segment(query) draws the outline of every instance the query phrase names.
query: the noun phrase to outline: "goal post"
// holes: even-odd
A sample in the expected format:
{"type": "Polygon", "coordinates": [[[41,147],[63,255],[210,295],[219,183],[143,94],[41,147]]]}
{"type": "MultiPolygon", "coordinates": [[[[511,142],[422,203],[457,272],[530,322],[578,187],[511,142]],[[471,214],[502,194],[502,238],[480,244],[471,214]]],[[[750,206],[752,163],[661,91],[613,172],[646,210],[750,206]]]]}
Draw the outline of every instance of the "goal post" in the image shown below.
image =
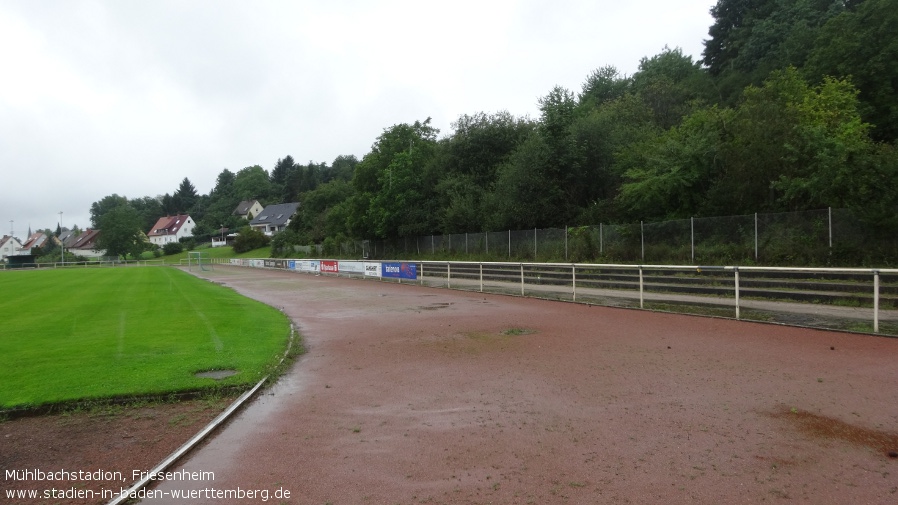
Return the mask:
{"type": "Polygon", "coordinates": [[[192,270],[195,267],[202,271],[207,271],[212,269],[212,265],[210,257],[205,253],[198,251],[188,251],[188,270],[192,270]]]}

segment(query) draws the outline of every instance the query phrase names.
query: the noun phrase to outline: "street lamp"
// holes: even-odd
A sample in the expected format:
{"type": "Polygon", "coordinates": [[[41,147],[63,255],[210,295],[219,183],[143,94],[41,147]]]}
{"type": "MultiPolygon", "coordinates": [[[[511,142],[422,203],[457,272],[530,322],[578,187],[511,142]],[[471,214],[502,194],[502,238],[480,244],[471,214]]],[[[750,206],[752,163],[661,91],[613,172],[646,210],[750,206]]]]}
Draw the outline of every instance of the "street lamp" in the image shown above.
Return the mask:
{"type": "Polygon", "coordinates": [[[10,255],[15,255],[15,249],[14,228],[14,220],[10,220],[10,224],[11,228],[10,234],[12,247],[12,254],[10,255]]]}
{"type": "MultiPolygon", "coordinates": [[[[61,255],[61,263],[63,267],[64,265],[64,245],[61,239],[60,241],[61,255]]],[[[59,225],[60,235],[62,235],[62,231],[61,222],[63,212],[61,210],[59,213],[59,225]]],[[[59,236],[57,236],[57,239],[59,239],[59,236]]]]}

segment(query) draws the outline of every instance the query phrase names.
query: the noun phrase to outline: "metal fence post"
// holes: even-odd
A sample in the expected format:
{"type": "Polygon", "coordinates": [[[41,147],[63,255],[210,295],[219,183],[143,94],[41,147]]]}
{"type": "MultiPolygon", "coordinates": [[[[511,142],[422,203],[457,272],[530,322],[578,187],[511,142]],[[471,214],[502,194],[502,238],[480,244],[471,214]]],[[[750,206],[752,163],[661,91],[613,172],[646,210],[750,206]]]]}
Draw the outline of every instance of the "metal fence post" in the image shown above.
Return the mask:
{"type": "Polygon", "coordinates": [[[511,230],[508,230],[508,258],[511,259],[511,230]]]}
{"type": "Polygon", "coordinates": [[[479,265],[480,277],[480,291],[482,294],[483,290],[483,266],[482,261],[479,265]]]}
{"type": "Polygon", "coordinates": [[[639,271],[639,293],[640,309],[644,308],[644,285],[643,272],[643,268],[641,265],[638,267],[639,271]]]}
{"type": "Polygon", "coordinates": [[[873,325],[873,329],[874,333],[879,333],[879,295],[880,273],[878,270],[874,270],[874,287],[873,310],[874,314],[873,325]]]}
{"type": "Polygon", "coordinates": [[[740,318],[740,298],[739,275],[739,271],[737,266],[734,269],[735,277],[734,275],[735,287],[735,316],[738,321],[740,318]]]}
{"type": "Polygon", "coordinates": [[[576,266],[572,264],[572,291],[573,301],[576,301],[576,266]]]}
{"type": "Polygon", "coordinates": [[[447,267],[447,288],[451,288],[451,264],[448,262],[446,263],[447,267]]]}
{"type": "Polygon", "coordinates": [[[524,288],[524,267],[522,262],[520,265],[521,285],[521,294],[523,297],[525,293],[524,288]]]}
{"type": "Polygon", "coordinates": [[[534,261],[537,261],[537,228],[534,228],[534,261]]]}

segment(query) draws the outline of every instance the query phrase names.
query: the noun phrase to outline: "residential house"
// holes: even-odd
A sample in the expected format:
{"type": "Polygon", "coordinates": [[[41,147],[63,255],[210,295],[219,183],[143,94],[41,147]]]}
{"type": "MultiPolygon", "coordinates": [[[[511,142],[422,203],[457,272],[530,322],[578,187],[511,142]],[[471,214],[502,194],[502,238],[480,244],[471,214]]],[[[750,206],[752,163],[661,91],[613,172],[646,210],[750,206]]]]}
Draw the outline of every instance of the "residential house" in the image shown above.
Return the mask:
{"type": "Polygon", "coordinates": [[[39,231],[32,234],[29,237],[24,243],[22,243],[18,254],[31,255],[34,248],[38,248],[47,243],[48,236],[42,232],[39,231]]]}
{"type": "Polygon", "coordinates": [[[247,219],[248,221],[252,220],[262,212],[263,208],[257,200],[250,200],[246,201],[241,201],[233,212],[234,215],[247,219]]]}
{"type": "Polygon", "coordinates": [[[68,242],[74,239],[75,234],[74,231],[67,228],[61,228],[60,233],[58,239],[65,247],[69,247],[68,242]]]}
{"type": "Polygon", "coordinates": [[[297,211],[300,204],[298,202],[290,203],[270,205],[264,208],[260,214],[254,219],[250,221],[250,226],[270,236],[285,229],[297,211]]]}
{"type": "Polygon", "coordinates": [[[195,223],[189,215],[178,215],[174,216],[167,216],[159,219],[147,235],[151,243],[160,247],[167,243],[177,242],[182,238],[191,237],[195,223]]]}
{"type": "Polygon", "coordinates": [[[96,230],[86,229],[72,241],[66,243],[66,250],[78,256],[89,257],[101,257],[105,256],[105,250],[98,250],[97,245],[97,240],[100,234],[100,230],[96,230]]]}
{"type": "Polygon", "coordinates": [[[0,241],[0,258],[5,260],[8,256],[17,255],[22,248],[22,245],[15,237],[4,235],[0,241]]]}

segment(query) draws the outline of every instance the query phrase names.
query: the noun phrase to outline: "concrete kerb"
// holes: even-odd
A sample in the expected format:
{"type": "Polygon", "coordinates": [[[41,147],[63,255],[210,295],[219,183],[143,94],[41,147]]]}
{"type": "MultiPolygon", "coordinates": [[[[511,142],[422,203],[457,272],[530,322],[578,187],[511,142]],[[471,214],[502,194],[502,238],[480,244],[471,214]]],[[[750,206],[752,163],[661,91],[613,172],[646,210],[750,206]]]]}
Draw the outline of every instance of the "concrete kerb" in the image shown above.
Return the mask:
{"type": "MultiPolygon", "coordinates": [[[[270,376],[265,376],[249,390],[238,398],[224,411],[220,414],[195,435],[168,456],[148,473],[144,478],[134,484],[114,499],[108,502],[108,505],[117,505],[127,502],[134,495],[154,480],[155,476],[164,471],[185,455],[225,422],[259,391],[270,376]]],[[[295,327],[291,322],[290,331],[290,338],[286,349],[278,364],[283,364],[294,344],[295,333],[295,327]]]]}

